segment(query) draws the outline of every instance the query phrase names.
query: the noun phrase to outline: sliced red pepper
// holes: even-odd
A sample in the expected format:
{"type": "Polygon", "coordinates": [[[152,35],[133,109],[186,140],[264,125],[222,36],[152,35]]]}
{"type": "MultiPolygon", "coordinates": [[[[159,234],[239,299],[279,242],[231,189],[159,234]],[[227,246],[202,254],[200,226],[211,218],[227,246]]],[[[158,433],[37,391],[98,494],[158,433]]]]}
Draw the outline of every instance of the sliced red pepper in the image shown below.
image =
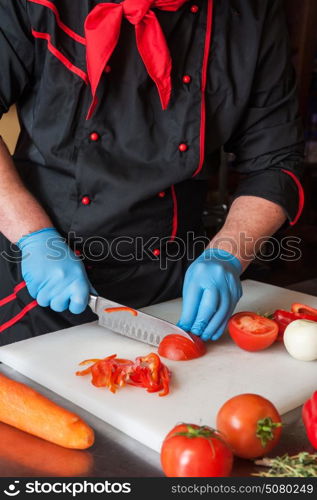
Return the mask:
{"type": "Polygon", "coordinates": [[[302,409],[302,416],[308,438],[313,447],[317,450],[317,390],[308,401],[307,400],[302,409]]]}
{"type": "MultiPolygon", "coordinates": [[[[83,361],[80,363],[78,364],[81,366],[88,364],[95,363],[102,360],[99,359],[101,358],[91,358],[93,359],[88,359],[83,361]]],[[[116,357],[116,355],[111,355],[113,356],[110,356],[106,358],[105,359],[105,360],[110,359],[116,357]]],[[[81,373],[80,371],[79,373],[81,373]]]]}
{"type": "Polygon", "coordinates": [[[293,303],[291,307],[291,311],[295,313],[309,315],[310,317],[315,316],[317,321],[317,309],[314,308],[310,306],[299,303],[293,303]]]}
{"type": "Polygon", "coordinates": [[[149,355],[136,358],[135,362],[125,359],[116,358],[116,355],[109,356],[103,359],[99,359],[86,360],[79,364],[83,365],[92,362],[92,366],[82,371],[76,373],[76,375],[83,375],[92,374],[92,384],[98,387],[107,387],[111,392],[115,393],[117,389],[127,384],[144,388],[149,392],[160,392],[158,396],[166,396],[169,392],[169,383],[171,374],[167,367],[162,363],[158,355],[151,353],[149,355]]]}
{"type": "Polygon", "coordinates": [[[109,313],[122,311],[126,311],[130,313],[134,316],[137,316],[139,312],[129,307],[125,307],[121,306],[123,307],[113,307],[104,309],[105,312],[109,313]]]}
{"type": "Polygon", "coordinates": [[[148,364],[152,381],[156,383],[158,380],[159,375],[159,371],[161,364],[160,357],[153,353],[150,354],[144,357],[140,357],[136,359],[136,363],[137,362],[148,364]]]}
{"type": "MultiPolygon", "coordinates": [[[[96,359],[96,358],[94,359],[89,359],[85,360],[78,364],[81,366],[88,364],[93,364],[98,363],[103,360],[99,359],[96,359]]],[[[90,366],[90,367],[86,369],[81,371],[77,371],[76,374],[78,376],[84,376],[90,373],[91,373],[92,366],[90,366]]],[[[105,361],[116,357],[116,355],[114,355],[104,358],[105,361]]]]}
{"type": "Polygon", "coordinates": [[[112,365],[111,362],[105,362],[101,361],[100,363],[96,363],[92,366],[91,370],[92,376],[92,384],[97,387],[107,386],[113,393],[112,369],[112,365]]]}
{"type": "Polygon", "coordinates": [[[287,326],[292,322],[299,319],[303,319],[313,321],[317,321],[317,316],[282,310],[276,310],[273,314],[272,319],[278,324],[279,328],[278,336],[277,340],[282,342],[283,338],[284,332],[287,326]]]}
{"type": "Polygon", "coordinates": [[[169,394],[169,388],[170,372],[166,366],[164,365],[162,365],[161,377],[163,388],[161,392],[159,394],[160,397],[162,397],[168,394],[169,394]]]}

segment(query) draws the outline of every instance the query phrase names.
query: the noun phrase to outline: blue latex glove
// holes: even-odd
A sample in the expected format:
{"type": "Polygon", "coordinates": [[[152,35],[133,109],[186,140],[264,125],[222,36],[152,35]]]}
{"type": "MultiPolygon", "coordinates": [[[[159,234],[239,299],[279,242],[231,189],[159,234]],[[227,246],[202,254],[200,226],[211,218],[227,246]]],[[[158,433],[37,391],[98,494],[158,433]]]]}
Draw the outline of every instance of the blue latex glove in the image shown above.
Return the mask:
{"type": "Polygon", "coordinates": [[[240,280],[240,276],[242,272],[242,267],[240,261],[228,252],[214,248],[211,248],[204,251],[190,266],[186,272],[183,289],[183,305],[181,317],[178,323],[178,326],[201,337],[205,341],[210,339],[216,340],[221,336],[225,329],[227,322],[232,314],[237,303],[242,295],[242,290],[240,280]]]}
{"type": "Polygon", "coordinates": [[[30,234],[20,239],[17,244],[22,253],[22,275],[27,285],[27,288],[31,296],[36,299],[40,306],[45,307],[50,306],[50,308],[57,312],[61,312],[67,310],[75,314],[80,314],[86,309],[88,302],[89,294],[91,287],[83,264],[80,259],[76,256],[59,233],[53,228],[46,228],[30,234]]]}

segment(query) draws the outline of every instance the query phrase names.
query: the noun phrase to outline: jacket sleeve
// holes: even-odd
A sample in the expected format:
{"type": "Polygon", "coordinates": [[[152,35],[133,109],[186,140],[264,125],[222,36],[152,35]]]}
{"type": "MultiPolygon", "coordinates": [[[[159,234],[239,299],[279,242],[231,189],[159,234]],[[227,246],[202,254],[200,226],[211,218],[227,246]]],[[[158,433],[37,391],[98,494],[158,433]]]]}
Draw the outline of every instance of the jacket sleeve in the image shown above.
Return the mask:
{"type": "Polygon", "coordinates": [[[22,95],[29,82],[32,71],[34,59],[34,48],[28,20],[26,5],[26,0],[0,0],[0,118],[4,112],[6,112],[13,103],[17,102],[22,95]]]}
{"type": "Polygon", "coordinates": [[[243,176],[235,194],[234,198],[244,195],[258,196],[276,203],[283,208],[291,224],[295,224],[300,216],[304,205],[304,193],[301,183],[303,172],[304,143],[301,120],[298,113],[298,105],[295,73],[291,63],[290,47],[285,19],[281,0],[269,0],[258,55],[258,60],[253,82],[253,86],[248,105],[237,131],[225,146],[226,151],[234,153],[236,157],[235,167],[243,176]]]}

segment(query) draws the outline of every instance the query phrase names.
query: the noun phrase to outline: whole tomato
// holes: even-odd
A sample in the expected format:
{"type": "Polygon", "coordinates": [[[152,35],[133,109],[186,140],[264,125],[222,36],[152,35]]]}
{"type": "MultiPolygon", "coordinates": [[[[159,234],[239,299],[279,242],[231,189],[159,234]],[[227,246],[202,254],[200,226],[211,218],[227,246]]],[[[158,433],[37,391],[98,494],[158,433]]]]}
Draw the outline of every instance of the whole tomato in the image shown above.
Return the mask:
{"type": "Polygon", "coordinates": [[[264,456],[274,448],[279,441],[282,429],[281,417],[272,403],[261,396],[253,394],[243,394],[232,398],[225,403],[218,412],[217,419],[217,427],[227,441],[231,446],[234,454],[242,458],[251,459],[264,456]]]}
{"type": "Polygon", "coordinates": [[[230,448],[219,434],[215,430],[205,426],[201,427],[193,424],[184,424],[178,425],[171,430],[164,440],[161,450],[161,462],[163,470],[166,476],[171,477],[229,477],[231,472],[233,463],[233,455],[230,448]]]}

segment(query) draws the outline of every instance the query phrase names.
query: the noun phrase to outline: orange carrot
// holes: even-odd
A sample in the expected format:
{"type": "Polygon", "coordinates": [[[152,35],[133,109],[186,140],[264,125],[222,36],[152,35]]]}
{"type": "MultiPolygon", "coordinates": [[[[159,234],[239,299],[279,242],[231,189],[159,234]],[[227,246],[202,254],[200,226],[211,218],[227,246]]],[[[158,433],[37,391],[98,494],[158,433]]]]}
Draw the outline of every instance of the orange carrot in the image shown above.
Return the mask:
{"type": "Polygon", "coordinates": [[[14,381],[0,373],[0,421],[24,431],[66,448],[81,449],[85,449],[91,446],[94,442],[94,432],[88,425],[75,414],[63,408],[24,384],[14,381]]]}

